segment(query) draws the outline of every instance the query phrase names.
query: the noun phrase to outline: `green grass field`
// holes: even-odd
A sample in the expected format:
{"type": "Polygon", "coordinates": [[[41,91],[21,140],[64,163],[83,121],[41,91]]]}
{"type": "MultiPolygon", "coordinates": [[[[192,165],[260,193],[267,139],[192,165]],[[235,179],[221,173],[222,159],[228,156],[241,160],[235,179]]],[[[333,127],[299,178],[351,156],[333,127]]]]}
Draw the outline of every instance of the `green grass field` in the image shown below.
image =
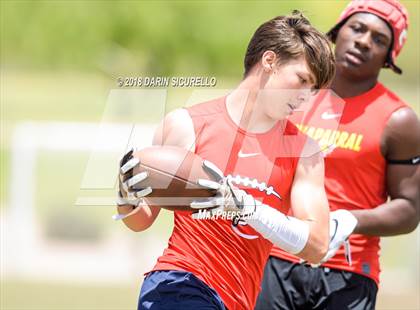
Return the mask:
{"type": "Polygon", "coordinates": [[[90,286],[48,283],[41,283],[18,281],[9,281],[2,284],[1,297],[1,309],[8,310],[88,310],[105,309],[114,310],[121,309],[128,310],[135,309],[137,300],[139,283],[135,283],[132,287],[126,286],[90,286]]]}

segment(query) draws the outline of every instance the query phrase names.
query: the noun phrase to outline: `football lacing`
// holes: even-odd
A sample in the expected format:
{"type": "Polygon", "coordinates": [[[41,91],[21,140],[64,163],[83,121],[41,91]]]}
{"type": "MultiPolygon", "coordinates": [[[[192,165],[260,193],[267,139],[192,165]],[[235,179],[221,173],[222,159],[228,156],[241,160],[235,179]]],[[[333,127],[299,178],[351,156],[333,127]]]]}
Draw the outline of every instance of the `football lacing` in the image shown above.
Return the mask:
{"type": "Polygon", "coordinates": [[[230,173],[227,177],[228,180],[238,185],[241,185],[254,188],[255,189],[257,189],[262,192],[266,192],[267,195],[274,195],[280,199],[282,199],[280,195],[274,190],[272,186],[268,187],[266,183],[265,182],[261,182],[261,183],[255,178],[251,180],[249,177],[241,177],[240,175],[232,176],[230,173]]]}

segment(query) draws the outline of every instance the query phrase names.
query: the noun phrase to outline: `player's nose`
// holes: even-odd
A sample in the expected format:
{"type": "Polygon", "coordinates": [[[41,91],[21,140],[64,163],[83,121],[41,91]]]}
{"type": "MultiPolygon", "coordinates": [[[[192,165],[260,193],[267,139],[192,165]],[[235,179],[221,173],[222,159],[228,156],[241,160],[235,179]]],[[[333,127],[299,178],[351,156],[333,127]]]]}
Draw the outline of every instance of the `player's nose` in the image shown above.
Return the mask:
{"type": "Polygon", "coordinates": [[[370,50],[371,46],[371,39],[370,32],[366,32],[357,36],[354,42],[355,43],[355,47],[361,51],[362,52],[364,52],[370,50]]]}

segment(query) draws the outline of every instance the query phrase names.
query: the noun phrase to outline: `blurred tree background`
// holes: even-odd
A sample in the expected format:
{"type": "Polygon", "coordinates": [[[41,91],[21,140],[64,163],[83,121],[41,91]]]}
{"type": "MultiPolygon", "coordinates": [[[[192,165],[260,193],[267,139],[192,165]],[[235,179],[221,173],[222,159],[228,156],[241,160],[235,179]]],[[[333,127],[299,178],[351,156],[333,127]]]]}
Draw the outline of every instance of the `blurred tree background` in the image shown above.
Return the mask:
{"type": "MultiPolygon", "coordinates": [[[[182,1],[2,1],[1,20],[1,57],[3,69],[44,70],[63,70],[96,71],[108,74],[122,73],[158,75],[193,74],[215,75],[221,77],[239,77],[242,72],[242,61],[248,41],[259,24],[272,17],[288,13],[297,8],[302,10],[318,28],[325,32],[332,26],[345,5],[346,1],[182,1]]],[[[419,1],[407,0],[403,2],[410,13],[410,26],[407,44],[402,53],[398,62],[404,70],[404,74],[399,80],[406,82],[416,82],[419,70],[418,53],[419,23],[419,1]]]]}

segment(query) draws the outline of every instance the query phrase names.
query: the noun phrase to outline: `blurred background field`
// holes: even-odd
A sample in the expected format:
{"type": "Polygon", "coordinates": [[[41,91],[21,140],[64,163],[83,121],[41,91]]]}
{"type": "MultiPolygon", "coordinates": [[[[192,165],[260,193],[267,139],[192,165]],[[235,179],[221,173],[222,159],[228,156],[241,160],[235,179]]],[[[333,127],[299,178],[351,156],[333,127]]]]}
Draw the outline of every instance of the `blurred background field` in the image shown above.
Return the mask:
{"type": "MultiPolygon", "coordinates": [[[[320,30],[327,31],[337,18],[347,1],[325,1],[114,1],[0,1],[0,69],[1,131],[0,154],[1,286],[0,309],[134,309],[143,273],[148,270],[162,251],[172,228],[172,214],[164,211],[150,230],[136,234],[109,219],[114,212],[114,207],[75,205],[87,164],[91,155],[89,149],[38,148],[32,157],[32,139],[52,139],[54,128],[92,128],[101,122],[111,89],[117,88],[116,78],[127,76],[216,76],[220,89],[232,87],[241,79],[243,55],[253,31],[265,20],[298,9],[302,10],[320,30]],[[15,162],[20,157],[33,162],[23,179],[16,179],[15,162]],[[26,196],[29,207],[21,205],[14,200],[26,196]],[[18,132],[28,133],[27,138],[18,136],[18,132]],[[29,190],[21,184],[31,184],[29,190]],[[35,138],[38,131],[43,133],[35,138]]],[[[419,290],[419,229],[409,235],[382,239],[382,280],[377,309],[420,309],[419,290]]],[[[403,0],[410,13],[410,26],[407,43],[398,60],[405,73],[400,77],[384,69],[381,80],[420,113],[419,94],[419,1],[403,0]]],[[[188,88],[169,88],[166,111],[185,105],[193,90],[188,88]]],[[[92,132],[73,136],[89,143],[92,132]]],[[[156,107],[145,106],[144,118],[148,118],[156,107]]],[[[109,190],[103,195],[112,195],[114,191],[109,190]]]]}

